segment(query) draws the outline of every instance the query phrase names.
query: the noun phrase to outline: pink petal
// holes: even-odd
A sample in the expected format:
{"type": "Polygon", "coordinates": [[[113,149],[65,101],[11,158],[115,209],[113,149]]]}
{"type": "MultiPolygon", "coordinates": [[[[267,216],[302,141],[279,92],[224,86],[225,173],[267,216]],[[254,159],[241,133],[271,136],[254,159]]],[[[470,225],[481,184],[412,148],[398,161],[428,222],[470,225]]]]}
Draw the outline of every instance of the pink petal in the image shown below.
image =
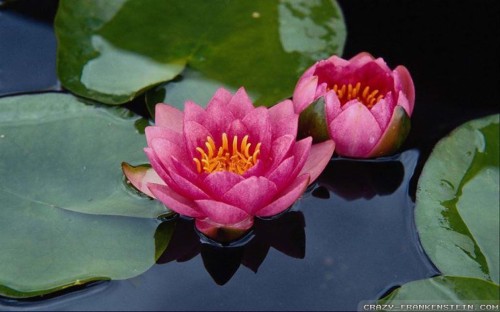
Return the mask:
{"type": "MultiPolygon", "coordinates": [[[[319,61],[319,62],[330,63],[335,66],[338,67],[345,67],[351,64],[351,62],[350,60],[346,60],[336,55],[333,55],[327,59],[323,61],[319,61]]],[[[352,58],[356,58],[356,55],[355,57],[352,58]]]]}
{"type": "Polygon", "coordinates": [[[295,111],[298,114],[307,108],[315,99],[316,91],[318,83],[318,76],[311,76],[304,79],[299,80],[295,88],[293,96],[293,103],[295,111]]]}
{"type": "Polygon", "coordinates": [[[378,141],[382,132],[377,122],[369,110],[361,103],[357,102],[348,107],[338,116],[329,123],[329,130],[330,136],[336,144],[336,151],[339,155],[351,157],[358,157],[362,158],[367,156],[373,147],[378,141]]]}
{"type": "Polygon", "coordinates": [[[206,176],[203,183],[205,191],[212,195],[212,198],[219,200],[221,200],[224,194],[229,190],[235,185],[245,179],[240,175],[226,171],[221,171],[219,172],[214,172],[206,176]]]}
{"type": "Polygon", "coordinates": [[[154,169],[144,166],[132,166],[127,163],[123,162],[122,165],[122,170],[125,175],[132,185],[137,189],[143,193],[151,197],[155,197],[151,192],[147,186],[148,183],[154,183],[164,185],[165,183],[159,176],[154,169]]]}
{"type": "MultiPolygon", "coordinates": [[[[166,167],[158,158],[154,150],[145,148],[146,155],[147,155],[153,168],[164,182],[163,184],[165,184],[176,193],[186,197],[191,198],[193,191],[187,191],[180,186],[172,177],[172,171],[170,171],[166,168],[172,167],[169,165],[173,163],[172,158],[173,157],[169,157],[169,161],[166,167]]],[[[202,194],[199,198],[203,198],[202,194]]]]}
{"type": "Polygon", "coordinates": [[[207,120],[202,125],[206,127],[211,133],[215,133],[219,132],[223,129],[234,120],[236,119],[232,112],[229,108],[228,105],[232,98],[231,93],[223,88],[219,88],[214,95],[207,105],[206,112],[208,116],[207,120]]]}
{"type": "MultiPolygon", "coordinates": [[[[234,234],[234,239],[238,238],[242,234],[253,226],[254,220],[253,216],[251,216],[237,223],[228,225],[219,224],[214,222],[208,218],[202,219],[195,219],[195,225],[198,230],[207,236],[216,239],[218,238],[218,232],[220,228],[223,228],[230,231],[230,233],[225,233],[226,235],[233,236],[234,234]]],[[[226,238],[226,236],[223,237],[226,238]]]]}
{"type": "Polygon", "coordinates": [[[172,156],[178,159],[192,159],[185,149],[184,144],[177,144],[169,140],[162,138],[155,138],[151,140],[149,145],[153,150],[157,158],[163,165],[165,169],[171,166],[170,160],[172,156]]]}
{"type": "Polygon", "coordinates": [[[284,135],[272,142],[272,146],[269,159],[268,160],[272,162],[270,168],[273,169],[280,164],[283,160],[288,154],[295,142],[295,136],[289,135],[284,135]]]}
{"type": "Polygon", "coordinates": [[[168,186],[151,183],[149,183],[148,186],[151,191],[157,199],[161,201],[166,207],[182,215],[195,218],[203,218],[206,216],[203,212],[196,209],[196,204],[191,200],[181,196],[171,190],[168,186]]]}
{"type": "MultiPolygon", "coordinates": [[[[414,84],[410,74],[406,67],[400,65],[394,70],[395,86],[403,92],[407,101],[398,101],[399,105],[403,106],[409,116],[411,116],[413,111],[415,99],[415,93],[414,84]]],[[[401,98],[401,95],[398,97],[401,98]]]]}
{"type": "Polygon", "coordinates": [[[174,171],[180,175],[198,185],[202,182],[203,175],[197,172],[196,166],[195,162],[191,159],[184,159],[184,162],[179,161],[175,156],[171,156],[171,160],[170,162],[173,167],[170,168],[170,170],[174,171]]]}
{"type": "Polygon", "coordinates": [[[195,157],[197,158],[201,155],[195,148],[200,147],[205,150],[205,144],[208,136],[212,136],[209,130],[204,126],[195,121],[185,121],[184,126],[184,136],[188,155],[184,158],[180,157],[176,157],[179,159],[191,159],[195,157]]]}
{"type": "Polygon", "coordinates": [[[226,107],[237,119],[243,119],[248,113],[254,109],[252,102],[247,93],[242,86],[229,101],[226,107]]]}
{"type": "MultiPolygon", "coordinates": [[[[228,136],[228,139],[231,141],[234,136],[238,136],[239,140],[249,133],[249,131],[245,125],[243,124],[241,120],[237,119],[237,120],[232,121],[229,125],[226,132],[228,136]]],[[[220,141],[223,141],[221,140],[223,139],[219,138],[220,141]]],[[[217,144],[221,144],[221,142],[217,142],[219,143],[217,144]]]]}
{"type": "Polygon", "coordinates": [[[273,133],[272,138],[274,139],[282,136],[286,134],[293,135],[294,137],[297,135],[298,121],[299,115],[294,112],[293,103],[289,100],[285,100],[273,106],[268,110],[269,114],[270,121],[273,133]]]}
{"type": "Polygon", "coordinates": [[[148,146],[152,146],[152,141],[158,138],[165,139],[169,141],[173,144],[181,148],[185,146],[184,141],[183,135],[179,132],[177,132],[171,129],[157,126],[149,126],[145,128],[145,133],[148,146]]]}
{"type": "Polygon", "coordinates": [[[197,200],[196,203],[201,212],[207,216],[211,221],[224,225],[229,225],[236,224],[252,216],[237,207],[219,201],[211,200],[197,200]]]}
{"type": "Polygon", "coordinates": [[[368,157],[378,157],[390,154],[397,150],[401,146],[408,134],[410,130],[410,118],[407,114],[405,109],[398,105],[394,110],[390,121],[387,127],[378,142],[373,148],[368,157]]]}
{"type": "Polygon", "coordinates": [[[332,157],[335,148],[335,144],[333,140],[328,140],[323,142],[312,145],[309,155],[302,169],[299,174],[300,176],[306,173],[310,175],[310,183],[314,182],[324,169],[327,165],[332,157]]]}
{"type": "Polygon", "coordinates": [[[223,201],[239,208],[247,212],[248,214],[253,215],[255,211],[268,204],[273,198],[276,195],[277,189],[275,184],[264,177],[259,177],[253,176],[242,181],[235,185],[223,195],[223,201]]]}
{"type": "Polygon", "coordinates": [[[207,106],[207,112],[211,112],[213,109],[218,110],[218,107],[226,107],[227,105],[231,100],[233,96],[232,95],[229,91],[223,88],[218,88],[220,89],[217,89],[214,95],[208,103],[207,106]]]}
{"type": "Polygon", "coordinates": [[[184,122],[189,121],[195,121],[198,123],[202,124],[207,121],[207,116],[208,116],[206,112],[202,107],[191,101],[186,101],[184,105],[184,122]]]}
{"type": "Polygon", "coordinates": [[[326,116],[327,124],[330,122],[339,115],[340,115],[342,111],[342,107],[337,95],[334,91],[331,91],[326,93],[324,97],[325,101],[325,112],[326,116]]]}
{"type": "Polygon", "coordinates": [[[256,144],[259,142],[261,143],[261,154],[267,154],[270,149],[270,146],[272,133],[269,115],[267,108],[261,106],[256,108],[246,115],[242,122],[245,125],[249,132],[249,139],[256,144]]]}
{"type": "Polygon", "coordinates": [[[391,70],[386,63],[382,58],[378,58],[374,60],[374,64],[375,63],[382,69],[387,72],[391,72],[391,70]]]}
{"type": "Polygon", "coordinates": [[[394,86],[394,81],[392,73],[388,67],[386,68],[381,67],[380,65],[374,62],[370,62],[360,67],[355,68],[348,83],[354,83],[361,82],[361,84],[366,86],[370,86],[371,90],[379,90],[380,94],[385,94],[393,90],[394,86]]]}
{"type": "Polygon", "coordinates": [[[166,164],[168,167],[168,163],[164,164],[163,163],[158,157],[152,148],[144,148],[144,151],[149,160],[151,165],[155,171],[160,177],[164,182],[168,182],[169,179],[170,181],[170,177],[166,169],[166,164]]]}
{"type": "MultiPolygon", "coordinates": [[[[185,197],[193,200],[200,199],[206,199],[210,198],[206,193],[197,186],[187,179],[172,170],[168,172],[172,179],[176,184],[179,187],[175,189],[177,193],[185,197]]],[[[170,183],[169,186],[174,187],[170,183]]]]}
{"type": "Polygon", "coordinates": [[[254,214],[260,217],[267,217],[275,215],[281,213],[292,205],[305,191],[309,182],[309,174],[305,174],[298,177],[292,182],[288,188],[283,191],[277,199],[268,205],[259,210],[254,214]]]}
{"type": "Polygon", "coordinates": [[[291,179],[297,177],[299,173],[302,169],[308,158],[311,148],[312,140],[311,136],[306,138],[299,141],[294,145],[293,150],[292,152],[295,159],[295,167],[293,171],[290,175],[291,179]]]}
{"type": "Polygon", "coordinates": [[[392,96],[390,92],[387,97],[382,99],[370,109],[371,112],[378,124],[381,129],[385,129],[387,126],[390,120],[393,113],[394,107],[394,106],[392,102],[392,96]]]}
{"type": "Polygon", "coordinates": [[[289,182],[293,169],[295,166],[295,156],[290,156],[279,164],[273,171],[266,175],[269,180],[275,184],[278,190],[282,189],[285,184],[289,182]]]}
{"type": "Polygon", "coordinates": [[[156,126],[164,127],[176,132],[182,132],[183,126],[183,119],[184,115],[182,111],[172,106],[162,103],[158,103],[155,107],[155,122],[156,126]]]}
{"type": "Polygon", "coordinates": [[[361,52],[356,55],[352,57],[349,61],[350,65],[354,67],[360,67],[369,62],[371,62],[375,60],[375,59],[370,53],[366,52],[361,52]]]}

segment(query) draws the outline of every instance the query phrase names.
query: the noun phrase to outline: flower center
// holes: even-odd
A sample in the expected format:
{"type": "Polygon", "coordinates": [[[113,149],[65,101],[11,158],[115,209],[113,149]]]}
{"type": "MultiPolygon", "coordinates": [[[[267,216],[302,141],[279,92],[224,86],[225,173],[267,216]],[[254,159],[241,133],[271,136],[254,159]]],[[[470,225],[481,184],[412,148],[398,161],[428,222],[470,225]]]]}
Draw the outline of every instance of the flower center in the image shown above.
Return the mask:
{"type": "Polygon", "coordinates": [[[218,171],[227,171],[239,174],[241,175],[256,164],[259,156],[261,143],[257,144],[252,153],[250,151],[251,143],[248,143],[248,135],[244,136],[239,145],[238,142],[238,137],[234,136],[232,140],[232,149],[230,152],[228,137],[226,133],[222,133],[222,146],[217,147],[212,137],[208,136],[205,144],[206,148],[205,150],[200,147],[195,148],[200,154],[200,158],[193,158],[199,173],[203,172],[210,173],[218,171]]]}
{"type": "Polygon", "coordinates": [[[373,107],[377,102],[381,100],[384,96],[381,94],[377,96],[379,90],[375,89],[370,91],[370,86],[366,86],[363,88],[361,88],[361,83],[359,82],[354,86],[351,84],[346,84],[340,86],[340,87],[336,84],[334,84],[333,88],[328,88],[335,91],[342,105],[351,100],[356,99],[364,104],[369,109],[373,107]]]}

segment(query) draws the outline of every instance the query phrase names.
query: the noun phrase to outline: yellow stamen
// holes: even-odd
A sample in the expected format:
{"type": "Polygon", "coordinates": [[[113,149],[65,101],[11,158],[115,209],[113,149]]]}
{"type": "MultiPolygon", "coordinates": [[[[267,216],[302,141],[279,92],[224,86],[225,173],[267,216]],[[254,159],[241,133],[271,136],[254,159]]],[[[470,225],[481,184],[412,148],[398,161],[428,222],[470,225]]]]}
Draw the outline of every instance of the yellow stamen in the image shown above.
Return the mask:
{"type": "Polygon", "coordinates": [[[223,132],[222,137],[222,144],[218,148],[212,137],[208,137],[205,143],[206,151],[200,147],[195,148],[200,154],[200,158],[193,158],[198,172],[212,173],[218,171],[227,171],[239,174],[243,174],[257,163],[259,154],[260,154],[261,143],[258,143],[252,153],[250,150],[252,144],[248,142],[249,136],[246,134],[238,145],[238,137],[234,136],[232,140],[232,151],[229,150],[229,142],[227,134],[223,132]]]}
{"type": "Polygon", "coordinates": [[[342,105],[351,100],[356,99],[365,105],[366,107],[371,108],[383,98],[384,98],[384,94],[379,94],[380,91],[378,89],[370,90],[370,86],[365,86],[364,89],[359,81],[354,86],[351,83],[342,85],[340,87],[336,84],[333,85],[333,88],[329,88],[326,90],[333,90],[336,94],[342,105]]]}

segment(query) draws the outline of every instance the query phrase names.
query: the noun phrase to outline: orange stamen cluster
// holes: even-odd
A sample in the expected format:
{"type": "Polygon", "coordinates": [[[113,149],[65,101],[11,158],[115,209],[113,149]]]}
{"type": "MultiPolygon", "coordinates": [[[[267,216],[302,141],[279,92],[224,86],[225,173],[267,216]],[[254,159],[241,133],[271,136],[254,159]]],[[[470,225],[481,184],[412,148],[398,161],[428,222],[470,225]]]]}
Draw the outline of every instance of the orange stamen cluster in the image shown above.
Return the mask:
{"type": "Polygon", "coordinates": [[[376,89],[370,91],[370,86],[365,86],[362,90],[360,81],[354,87],[352,84],[342,85],[340,88],[336,83],[331,89],[335,91],[338,97],[342,104],[345,104],[348,100],[356,99],[364,104],[366,107],[371,108],[379,101],[384,97],[383,94],[377,95],[380,91],[376,89]]]}
{"type": "Polygon", "coordinates": [[[200,158],[193,158],[199,173],[203,171],[206,173],[210,173],[218,171],[227,171],[239,174],[241,175],[256,164],[259,156],[261,143],[257,144],[252,153],[250,151],[251,143],[248,143],[248,135],[244,136],[239,145],[238,142],[238,137],[234,136],[232,140],[232,151],[230,151],[228,137],[226,133],[222,133],[222,146],[217,147],[212,137],[208,136],[205,144],[206,148],[205,150],[200,147],[195,148],[200,154],[200,158]]]}

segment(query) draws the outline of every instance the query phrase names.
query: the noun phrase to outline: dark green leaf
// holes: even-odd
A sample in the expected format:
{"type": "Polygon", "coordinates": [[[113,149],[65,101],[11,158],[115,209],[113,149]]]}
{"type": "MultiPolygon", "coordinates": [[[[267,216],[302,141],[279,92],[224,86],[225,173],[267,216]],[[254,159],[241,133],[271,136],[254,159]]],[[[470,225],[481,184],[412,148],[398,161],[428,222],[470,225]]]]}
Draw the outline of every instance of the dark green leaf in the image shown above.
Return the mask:
{"type": "Polygon", "coordinates": [[[170,80],[182,72],[186,64],[194,73],[194,82],[190,82],[191,73],[186,73],[181,83],[169,92],[180,92],[172,97],[184,100],[189,98],[194,91],[188,89],[201,83],[207,89],[202,92],[212,95],[216,87],[223,85],[235,89],[244,86],[257,103],[271,105],[284,98],[289,97],[298,78],[305,69],[317,60],[342,52],[346,34],[341,11],[334,0],[286,0],[282,1],[252,0],[229,1],[217,0],[208,1],[150,0],[146,2],[137,0],[103,1],[82,1],[62,0],[60,5],[55,24],[59,42],[58,55],[58,74],[64,86],[77,94],[111,104],[118,104],[128,101],[141,92],[161,82],[170,80]],[[182,87],[185,82],[190,87],[182,87]]]}

